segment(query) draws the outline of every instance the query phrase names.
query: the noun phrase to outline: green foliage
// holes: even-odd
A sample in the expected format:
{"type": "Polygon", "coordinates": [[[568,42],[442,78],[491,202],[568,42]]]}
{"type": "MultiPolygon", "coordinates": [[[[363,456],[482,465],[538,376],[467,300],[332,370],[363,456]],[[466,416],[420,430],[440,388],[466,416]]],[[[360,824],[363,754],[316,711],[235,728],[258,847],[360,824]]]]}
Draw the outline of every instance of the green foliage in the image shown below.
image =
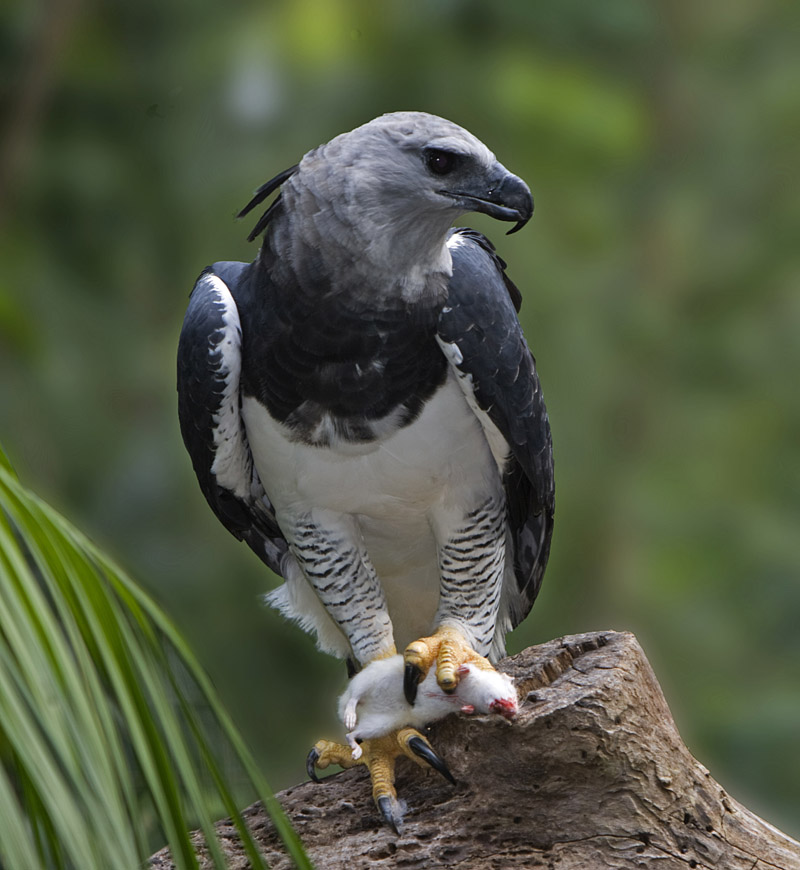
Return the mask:
{"type": "Polygon", "coordinates": [[[558,509],[551,563],[534,613],[512,639],[512,649],[564,633],[610,627],[636,630],[659,675],[689,746],[731,792],[795,836],[800,835],[800,631],[800,458],[798,188],[800,5],[777,0],[562,0],[290,0],[225,4],[208,0],[87,1],[57,26],[48,3],[5,4],[0,13],[0,81],[10,130],[25,132],[13,173],[1,148],[0,219],[0,430],[25,477],[145,579],[192,642],[276,786],[300,781],[306,750],[335,723],[333,698],[345,680],[342,666],[316,653],[310,640],[257,602],[275,579],[221,528],[203,502],[180,442],[175,409],[173,356],[192,278],[213,259],[252,259],[246,225],[231,219],[256,187],[321,141],[387,110],[420,108],[449,117],[481,137],[533,190],[537,213],[524,232],[505,239],[502,226],[466,216],[496,242],[524,296],[523,319],[539,364],[554,433],[558,509]],[[38,108],[18,111],[31,81],[41,89],[38,108]]]}
{"type": "Polygon", "coordinates": [[[266,867],[237,808],[237,798],[221,770],[218,742],[230,746],[253,787],[258,791],[298,866],[309,867],[300,844],[193,655],[167,617],[140,588],[69,523],[20,484],[0,450],[0,864],[9,870],[43,867],[79,867],[88,870],[125,870],[142,865],[162,836],[168,841],[176,864],[183,869],[198,866],[187,832],[199,824],[216,867],[226,866],[213,830],[213,820],[223,812],[232,815],[255,868],[266,867]],[[213,715],[214,730],[199,718],[204,707],[213,715]]]}

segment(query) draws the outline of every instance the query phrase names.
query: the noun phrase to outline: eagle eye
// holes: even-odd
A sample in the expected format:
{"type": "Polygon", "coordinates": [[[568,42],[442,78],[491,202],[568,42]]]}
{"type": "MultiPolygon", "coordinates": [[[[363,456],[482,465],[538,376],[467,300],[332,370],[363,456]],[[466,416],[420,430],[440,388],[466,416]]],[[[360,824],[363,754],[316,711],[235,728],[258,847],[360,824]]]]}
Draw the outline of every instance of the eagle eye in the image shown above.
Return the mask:
{"type": "Polygon", "coordinates": [[[447,150],[434,148],[425,149],[424,157],[427,168],[434,174],[440,176],[446,175],[452,172],[458,165],[462,159],[461,155],[455,153],[447,150]]]}

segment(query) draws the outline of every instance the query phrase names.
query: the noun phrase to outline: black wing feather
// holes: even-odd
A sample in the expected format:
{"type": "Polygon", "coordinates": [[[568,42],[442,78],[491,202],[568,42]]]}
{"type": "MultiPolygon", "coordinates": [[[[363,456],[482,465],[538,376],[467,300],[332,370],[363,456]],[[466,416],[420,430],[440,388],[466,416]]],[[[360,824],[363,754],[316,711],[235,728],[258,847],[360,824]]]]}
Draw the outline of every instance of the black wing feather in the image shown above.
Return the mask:
{"type": "Polygon", "coordinates": [[[453,273],[449,286],[448,300],[439,321],[438,334],[443,343],[457,345],[456,369],[469,379],[474,400],[507,442],[511,455],[506,465],[504,476],[509,525],[514,546],[514,567],[519,595],[511,611],[512,628],[518,625],[529,612],[538,593],[549,554],[554,512],[554,478],[552,444],[549,422],[534,359],[528,347],[516,314],[520,299],[519,292],[504,273],[505,264],[485,237],[474,230],[455,230],[459,237],[451,246],[453,273]]]}
{"type": "Polygon", "coordinates": [[[236,307],[231,292],[241,282],[249,280],[249,266],[242,263],[216,263],[201,274],[192,293],[179,340],[177,376],[179,421],[183,439],[204,496],[220,521],[235,537],[246,542],[268,567],[280,575],[282,561],[288,546],[276,522],[274,512],[255,470],[239,412],[239,387],[241,334],[236,307]],[[233,459],[226,463],[224,474],[214,464],[224,449],[233,459]]]}

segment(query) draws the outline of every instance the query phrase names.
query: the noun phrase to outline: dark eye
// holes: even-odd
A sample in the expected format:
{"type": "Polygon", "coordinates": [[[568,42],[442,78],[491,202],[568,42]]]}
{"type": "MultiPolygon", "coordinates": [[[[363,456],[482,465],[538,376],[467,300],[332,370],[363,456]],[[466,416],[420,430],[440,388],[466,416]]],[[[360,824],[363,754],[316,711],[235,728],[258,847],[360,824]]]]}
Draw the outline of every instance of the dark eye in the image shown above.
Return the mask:
{"type": "Polygon", "coordinates": [[[430,148],[425,151],[425,161],[428,168],[433,174],[442,176],[450,173],[456,168],[461,159],[460,155],[446,150],[430,148]]]}

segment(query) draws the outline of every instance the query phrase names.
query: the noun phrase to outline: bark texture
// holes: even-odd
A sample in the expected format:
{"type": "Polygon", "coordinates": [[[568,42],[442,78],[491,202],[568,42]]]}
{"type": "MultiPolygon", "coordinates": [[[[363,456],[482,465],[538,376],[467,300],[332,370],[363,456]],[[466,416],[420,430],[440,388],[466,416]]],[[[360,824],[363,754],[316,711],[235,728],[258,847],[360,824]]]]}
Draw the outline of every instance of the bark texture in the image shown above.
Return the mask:
{"type": "MultiPolygon", "coordinates": [[[[398,765],[397,790],[409,805],[400,837],[380,823],[364,768],[342,772],[319,784],[305,783],[277,795],[319,870],[453,867],[459,870],[533,868],[560,870],[595,870],[627,868],[757,870],[800,870],[800,845],[737,803],[689,753],[678,733],[654,673],[633,634],[610,631],[565,637],[529,649],[501,663],[501,669],[514,676],[522,703],[519,716],[512,724],[498,717],[450,717],[431,728],[430,739],[459,781],[455,788],[433,772],[424,772],[403,758],[398,765]]],[[[272,868],[292,866],[258,803],[245,812],[272,868]]],[[[249,867],[231,824],[221,821],[218,830],[232,869],[249,867]]],[[[174,867],[165,851],[152,858],[152,865],[160,870],[174,867]]],[[[197,837],[198,851],[203,856],[202,838],[197,837]]]]}

